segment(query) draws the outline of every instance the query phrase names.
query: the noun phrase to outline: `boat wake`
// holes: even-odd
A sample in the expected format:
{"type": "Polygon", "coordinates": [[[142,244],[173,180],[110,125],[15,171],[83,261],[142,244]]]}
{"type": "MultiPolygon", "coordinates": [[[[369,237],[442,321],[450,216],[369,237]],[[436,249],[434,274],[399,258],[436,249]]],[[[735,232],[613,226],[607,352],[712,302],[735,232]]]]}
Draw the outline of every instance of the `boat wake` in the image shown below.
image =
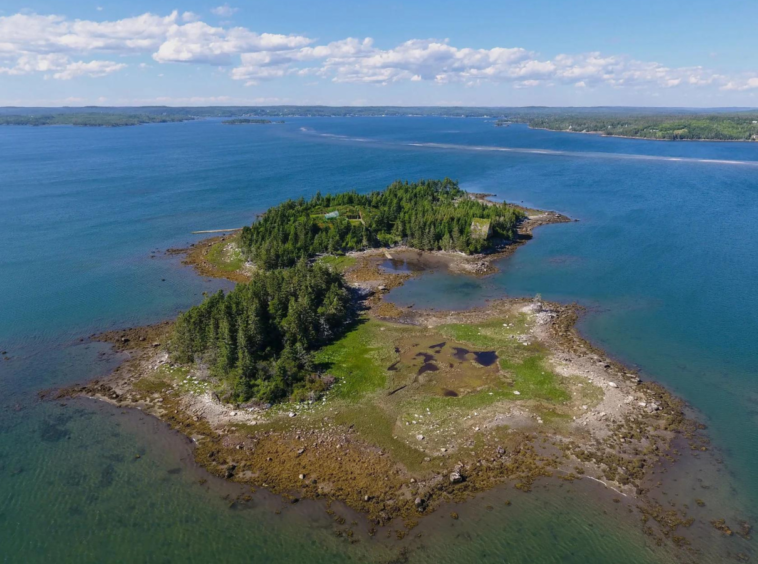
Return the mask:
{"type": "Polygon", "coordinates": [[[327,133],[321,133],[309,128],[301,128],[302,131],[311,135],[339,141],[370,143],[385,146],[401,146],[425,149],[440,149],[445,150],[514,153],[562,157],[560,156],[591,158],[634,160],[693,163],[758,167],[758,161],[754,161],[719,159],[709,159],[686,157],[670,157],[666,156],[603,152],[568,151],[548,149],[509,147],[482,145],[469,145],[426,142],[409,142],[405,143],[355,137],[346,135],[327,133]]]}
{"type": "Polygon", "coordinates": [[[729,165],[758,166],[758,161],[729,160],[721,159],[705,159],[685,157],[671,157],[652,155],[643,155],[623,153],[590,152],[574,151],[567,151],[544,149],[518,148],[491,146],[465,145],[436,143],[411,143],[407,144],[414,147],[459,150],[519,153],[553,156],[564,156],[594,158],[605,158],[635,160],[652,160],[670,162],[676,162],[699,163],[729,165]]]}

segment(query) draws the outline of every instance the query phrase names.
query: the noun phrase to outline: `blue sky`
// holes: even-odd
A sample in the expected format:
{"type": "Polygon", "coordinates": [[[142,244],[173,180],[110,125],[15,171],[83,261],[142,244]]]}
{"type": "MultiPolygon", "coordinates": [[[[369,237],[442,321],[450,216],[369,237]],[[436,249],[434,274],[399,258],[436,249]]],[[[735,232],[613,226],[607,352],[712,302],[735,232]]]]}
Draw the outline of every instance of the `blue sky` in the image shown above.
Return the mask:
{"type": "Polygon", "coordinates": [[[115,2],[111,0],[27,1],[4,0],[0,6],[0,105],[195,105],[230,104],[429,105],[517,105],[758,106],[758,54],[752,45],[758,14],[758,1],[565,1],[495,2],[438,0],[407,2],[369,0],[205,2],[199,0],[115,2]]]}

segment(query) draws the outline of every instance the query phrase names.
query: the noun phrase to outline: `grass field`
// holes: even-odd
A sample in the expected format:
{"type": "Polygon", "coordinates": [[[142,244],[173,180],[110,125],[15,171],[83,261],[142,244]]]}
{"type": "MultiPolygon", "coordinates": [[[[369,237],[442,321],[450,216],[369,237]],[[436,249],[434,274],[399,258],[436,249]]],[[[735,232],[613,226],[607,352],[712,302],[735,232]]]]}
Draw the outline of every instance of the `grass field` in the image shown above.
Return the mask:
{"type": "Polygon", "coordinates": [[[424,456],[442,457],[483,440],[484,432],[489,438],[508,435],[510,406],[519,406],[518,425],[541,423],[553,427],[566,423],[577,404],[594,404],[602,398],[602,391],[576,378],[559,376],[550,368],[545,347],[534,339],[524,344],[529,332],[526,314],[517,314],[479,323],[442,325],[437,327],[411,326],[364,319],[337,341],[316,354],[320,368],[338,379],[323,409],[334,410],[336,422],[352,426],[367,441],[387,451],[409,468],[422,469],[424,456]],[[477,354],[490,354],[497,352],[497,360],[480,365],[477,354]],[[499,415],[507,418],[492,426],[499,415]],[[429,363],[436,368],[421,370],[429,363]]]}
{"type": "Polygon", "coordinates": [[[343,272],[347,269],[355,265],[356,259],[353,257],[342,255],[326,255],[318,258],[319,263],[329,266],[338,272],[343,272]]]}
{"type": "Polygon", "coordinates": [[[207,261],[217,269],[226,272],[236,272],[242,269],[245,261],[241,251],[237,245],[235,237],[224,241],[220,241],[212,246],[206,255],[207,261]]]}

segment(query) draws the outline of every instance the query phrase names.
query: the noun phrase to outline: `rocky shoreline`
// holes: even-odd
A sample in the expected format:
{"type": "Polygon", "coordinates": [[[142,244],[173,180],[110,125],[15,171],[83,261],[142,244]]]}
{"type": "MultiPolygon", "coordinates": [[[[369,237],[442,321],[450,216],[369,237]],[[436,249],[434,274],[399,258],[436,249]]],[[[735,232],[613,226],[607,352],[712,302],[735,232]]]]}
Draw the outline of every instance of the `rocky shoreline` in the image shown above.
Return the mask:
{"type": "MultiPolygon", "coordinates": [[[[532,215],[519,229],[519,239],[491,254],[473,257],[451,253],[421,253],[413,249],[372,250],[350,255],[355,262],[344,270],[345,277],[361,294],[366,317],[385,335],[410,328],[411,341],[435,340],[451,326],[478,327],[480,335],[502,325],[503,337],[512,339],[514,348],[536,348],[555,374],[562,392],[559,401],[518,390],[519,381],[503,374],[505,399],[480,401],[462,409],[431,411],[391,422],[389,429],[377,430],[375,421],[362,421],[361,416],[397,407],[393,402],[417,402],[424,380],[417,377],[399,387],[389,385],[369,402],[343,400],[329,393],[323,401],[259,408],[223,404],[200,369],[173,364],[165,346],[170,338],[172,322],[111,332],[96,336],[130,357],[107,378],[50,395],[58,399],[79,396],[96,398],[118,406],[136,408],[157,417],[193,440],[196,461],[213,475],[279,493],[294,503],[303,498],[339,501],[367,516],[375,527],[393,527],[399,539],[442,504],[464,500],[505,482],[527,492],[537,479],[551,477],[569,481],[587,479],[600,482],[640,512],[645,532],[659,541],[689,547],[687,532],[695,520],[685,508],[665,509],[651,495],[651,469],[678,458],[677,445],[685,444],[691,451],[708,452],[709,446],[701,425],[685,415],[685,405],[660,386],[646,381],[584,340],[574,328],[582,308],[524,299],[499,300],[483,308],[457,312],[409,311],[384,300],[385,295],[415,273],[393,273],[379,267],[382,259],[413,254],[453,271],[482,276],[493,271],[492,262],[511,253],[530,238],[536,226],[571,221],[564,216],[550,212],[532,215]]],[[[223,235],[193,246],[185,260],[203,274],[240,282],[249,279],[249,272],[223,272],[206,260],[210,249],[229,240],[223,235]]],[[[394,341],[395,351],[402,360],[409,337],[394,341]]],[[[711,516],[716,529],[728,527],[721,516],[711,516]]],[[[749,536],[749,524],[732,524],[734,528],[749,536]]],[[[473,359],[470,364],[483,375],[485,366],[473,359]]]]}

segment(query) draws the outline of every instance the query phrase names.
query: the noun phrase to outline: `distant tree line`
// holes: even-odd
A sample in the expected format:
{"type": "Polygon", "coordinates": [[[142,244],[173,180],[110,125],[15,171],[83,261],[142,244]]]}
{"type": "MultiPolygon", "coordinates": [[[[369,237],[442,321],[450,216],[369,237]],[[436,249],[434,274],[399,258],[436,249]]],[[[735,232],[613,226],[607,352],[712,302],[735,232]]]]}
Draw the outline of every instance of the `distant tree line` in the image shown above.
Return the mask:
{"type": "Polygon", "coordinates": [[[309,200],[289,200],[267,211],[257,222],[241,230],[240,245],[247,258],[262,268],[271,269],[291,266],[300,260],[324,253],[332,254],[403,243],[422,250],[455,250],[470,254],[480,252],[502,241],[515,238],[518,224],[525,214],[508,204],[494,204],[470,198],[452,179],[419,181],[415,183],[395,182],[385,190],[362,194],[354,192],[323,196],[319,193],[309,200]],[[490,223],[490,238],[477,237],[470,230],[475,219],[490,223]]]}
{"type": "Polygon", "coordinates": [[[715,140],[734,141],[755,140],[758,135],[758,114],[754,109],[718,109],[610,107],[573,107],[569,108],[533,106],[527,107],[422,107],[372,106],[363,107],[315,106],[229,106],[183,107],[150,106],[127,108],[94,106],[79,108],[36,108],[0,107],[0,125],[68,125],[112,127],[171,121],[181,121],[202,118],[227,118],[235,124],[258,123],[257,119],[269,120],[286,117],[386,117],[413,116],[496,119],[495,126],[504,127],[511,123],[528,123],[531,127],[562,131],[580,131],[641,138],[676,140],[715,140]]]}
{"type": "Polygon", "coordinates": [[[252,399],[272,403],[292,396],[296,399],[316,398],[330,383],[315,373],[311,352],[334,339],[350,317],[350,297],[341,275],[320,264],[309,265],[302,260],[292,268],[258,272],[249,283],[240,284],[227,294],[219,292],[210,296],[201,304],[190,309],[179,317],[176,323],[170,347],[172,356],[177,362],[206,364],[221,384],[220,390],[224,400],[242,403],[252,399]]]}

